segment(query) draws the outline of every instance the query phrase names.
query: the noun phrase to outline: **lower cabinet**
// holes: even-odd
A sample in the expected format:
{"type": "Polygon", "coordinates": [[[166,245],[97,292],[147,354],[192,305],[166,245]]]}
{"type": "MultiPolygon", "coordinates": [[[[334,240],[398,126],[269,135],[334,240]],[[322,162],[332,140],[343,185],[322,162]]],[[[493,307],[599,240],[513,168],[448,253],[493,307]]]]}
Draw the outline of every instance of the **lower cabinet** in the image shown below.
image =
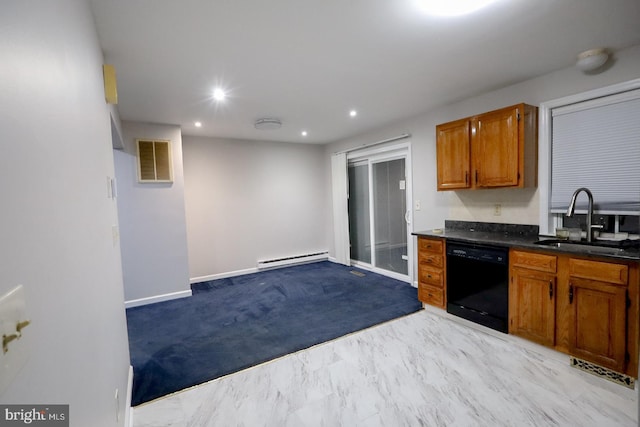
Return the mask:
{"type": "Polygon", "coordinates": [[[556,255],[512,249],[510,255],[509,333],[525,338],[570,354],[574,356],[634,377],[638,376],[638,287],[640,280],[638,273],[638,263],[630,263],[578,258],[567,255],[556,255]]]}
{"type": "Polygon", "coordinates": [[[569,330],[569,351],[572,355],[620,372],[624,371],[627,360],[627,348],[626,344],[628,267],[624,265],[576,259],[569,259],[569,307],[571,323],[569,330]]]}
{"type": "Polygon", "coordinates": [[[509,287],[509,333],[549,346],[555,346],[556,300],[556,256],[522,252],[513,250],[510,256],[510,271],[511,275],[509,287]]]}
{"type": "Polygon", "coordinates": [[[441,308],[446,308],[445,267],[445,243],[443,239],[435,239],[420,236],[418,239],[418,299],[423,302],[441,308]]]}

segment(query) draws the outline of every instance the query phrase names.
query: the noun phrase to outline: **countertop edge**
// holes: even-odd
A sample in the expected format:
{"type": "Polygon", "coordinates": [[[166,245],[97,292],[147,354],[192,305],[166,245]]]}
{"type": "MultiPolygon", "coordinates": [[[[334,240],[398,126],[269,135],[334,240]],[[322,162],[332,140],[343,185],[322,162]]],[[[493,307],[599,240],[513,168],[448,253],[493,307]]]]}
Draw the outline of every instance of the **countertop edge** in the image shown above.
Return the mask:
{"type": "Polygon", "coordinates": [[[554,238],[549,236],[525,235],[501,233],[478,231],[452,230],[441,229],[428,230],[413,232],[411,234],[418,237],[427,237],[459,242],[491,245],[512,248],[518,248],[548,253],[558,253],[595,258],[636,262],[640,262],[640,251],[622,251],[616,254],[596,253],[585,250],[578,250],[548,246],[543,246],[534,243],[537,241],[554,238]]]}

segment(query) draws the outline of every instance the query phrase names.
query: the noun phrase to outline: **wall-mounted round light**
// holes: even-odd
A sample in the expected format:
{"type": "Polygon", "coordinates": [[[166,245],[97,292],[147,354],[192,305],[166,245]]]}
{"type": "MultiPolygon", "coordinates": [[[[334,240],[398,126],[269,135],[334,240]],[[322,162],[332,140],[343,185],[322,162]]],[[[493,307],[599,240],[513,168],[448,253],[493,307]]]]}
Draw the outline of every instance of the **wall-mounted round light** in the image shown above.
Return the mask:
{"type": "Polygon", "coordinates": [[[605,48],[597,48],[595,49],[591,49],[583,52],[578,55],[576,63],[576,67],[580,70],[584,72],[590,72],[595,70],[603,66],[607,62],[609,55],[605,48]]]}

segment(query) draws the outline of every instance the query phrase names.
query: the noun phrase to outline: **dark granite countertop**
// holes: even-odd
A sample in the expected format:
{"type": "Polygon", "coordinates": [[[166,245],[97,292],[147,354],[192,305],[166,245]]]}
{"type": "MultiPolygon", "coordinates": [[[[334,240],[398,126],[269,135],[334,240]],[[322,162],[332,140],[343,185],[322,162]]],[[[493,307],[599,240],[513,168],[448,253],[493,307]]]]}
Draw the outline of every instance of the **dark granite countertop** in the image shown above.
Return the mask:
{"type": "Polygon", "coordinates": [[[497,246],[522,248],[547,252],[566,253],[582,256],[591,256],[601,258],[605,258],[640,261],[640,249],[619,249],[614,252],[603,253],[596,248],[585,245],[573,245],[569,248],[542,245],[534,243],[540,240],[554,239],[550,237],[539,236],[539,227],[534,225],[525,225],[490,223],[461,221],[452,221],[446,220],[444,229],[436,229],[416,232],[412,235],[440,238],[448,240],[469,243],[485,244],[497,246]]]}

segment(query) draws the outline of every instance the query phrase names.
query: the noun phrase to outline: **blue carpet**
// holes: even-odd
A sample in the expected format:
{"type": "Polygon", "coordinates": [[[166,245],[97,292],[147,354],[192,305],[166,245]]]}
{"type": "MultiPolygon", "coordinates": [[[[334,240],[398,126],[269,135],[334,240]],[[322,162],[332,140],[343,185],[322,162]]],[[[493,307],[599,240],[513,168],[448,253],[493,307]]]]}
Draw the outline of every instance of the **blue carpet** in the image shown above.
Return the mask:
{"type": "Polygon", "coordinates": [[[417,299],[417,290],[408,284],[373,273],[328,262],[320,262],[194,284],[192,297],[127,309],[127,315],[131,360],[134,372],[132,405],[137,405],[185,388],[205,382],[296,351],[420,310],[423,306],[417,299]],[[361,277],[352,271],[365,274],[361,277]]]}

